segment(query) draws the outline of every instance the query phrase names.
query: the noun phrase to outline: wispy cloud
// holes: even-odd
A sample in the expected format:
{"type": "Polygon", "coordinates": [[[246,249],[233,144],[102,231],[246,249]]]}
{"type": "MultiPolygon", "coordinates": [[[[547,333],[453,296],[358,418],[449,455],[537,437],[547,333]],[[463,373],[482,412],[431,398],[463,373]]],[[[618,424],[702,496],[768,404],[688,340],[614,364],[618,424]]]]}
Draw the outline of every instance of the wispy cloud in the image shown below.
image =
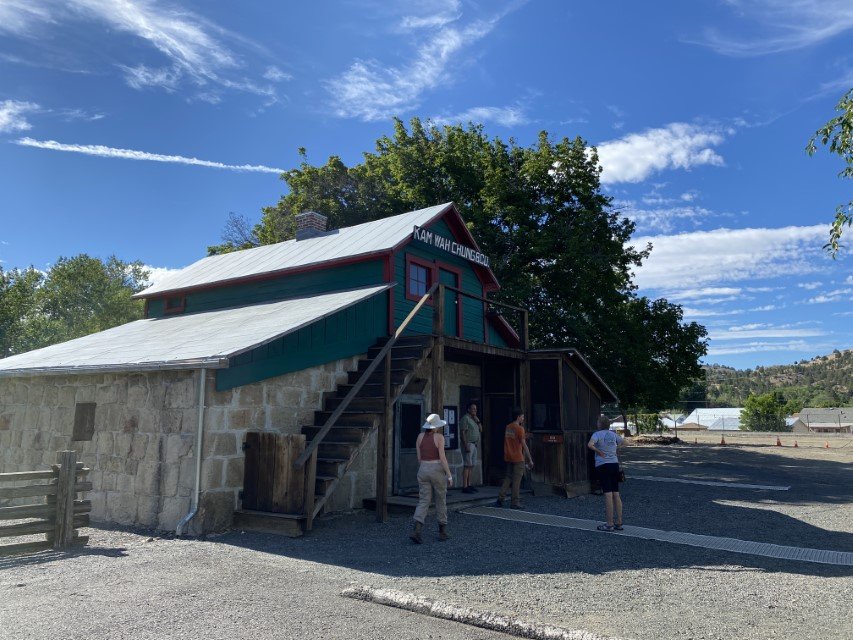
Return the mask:
{"type": "Polygon", "coordinates": [[[750,339],[761,338],[765,339],[776,338],[798,338],[824,336],[826,332],[821,330],[813,329],[793,329],[771,328],[739,329],[732,328],[727,331],[711,332],[709,336],[711,340],[721,341],[750,339]]]}
{"type": "Polygon", "coordinates": [[[51,140],[41,141],[26,137],[13,141],[18,145],[43,149],[76,153],[98,157],[184,164],[243,172],[256,172],[281,174],[285,170],[261,165],[234,165],[188,157],[175,155],[158,154],[135,150],[116,148],[99,145],[66,144],[51,140]]]}
{"type": "Polygon", "coordinates": [[[652,254],[636,272],[636,281],[641,288],[668,289],[694,288],[705,285],[718,285],[753,279],[813,273],[822,269],[824,257],[821,248],[825,241],[826,229],[822,224],[805,227],[723,229],[668,235],[638,237],[631,243],[641,247],[650,241],[653,246],[652,254]]]}
{"type": "Polygon", "coordinates": [[[293,76],[290,74],[283,71],[275,66],[269,66],[265,72],[263,76],[266,79],[273,82],[279,82],[292,80],[293,76]]]}
{"type": "Polygon", "coordinates": [[[682,224],[686,222],[695,227],[719,214],[703,207],[689,205],[685,206],[677,206],[650,208],[639,206],[633,201],[619,201],[614,203],[623,215],[635,222],[638,231],[643,232],[653,231],[667,233],[674,231],[682,224]]]}
{"type": "Polygon", "coordinates": [[[703,165],[724,166],[724,159],[713,149],[724,142],[726,136],[734,132],[715,125],[702,125],[682,123],[672,123],[663,127],[648,129],[640,133],[631,133],[621,138],[600,143],[597,148],[602,170],[601,182],[605,184],[641,182],[656,173],[670,169],[688,170],[703,165]]]}
{"type": "MultiPolygon", "coordinates": [[[[45,24],[72,24],[82,22],[101,23],[112,31],[130,35],[146,43],[164,57],[165,65],[151,66],[138,60],[116,62],[115,66],[123,72],[127,84],[135,89],[156,88],[172,91],[185,84],[209,93],[213,90],[233,89],[266,95],[274,91],[271,87],[257,84],[240,76],[239,71],[247,66],[231,45],[240,38],[198,15],[181,7],[158,0],[42,0],[37,10],[29,6],[36,3],[5,0],[0,6],[0,29],[22,37],[32,37],[34,29],[45,24]]],[[[122,47],[123,56],[133,51],[134,47],[122,47]]]]}
{"type": "Polygon", "coordinates": [[[430,118],[435,124],[439,125],[474,122],[480,123],[493,122],[502,126],[509,127],[528,123],[529,119],[523,107],[518,105],[505,107],[473,107],[455,115],[443,116],[437,116],[430,118]]]}
{"type": "Polygon", "coordinates": [[[668,296],[678,300],[691,300],[702,299],[710,297],[729,296],[739,296],[743,289],[734,287],[705,287],[703,288],[697,288],[682,290],[675,290],[668,292],[668,296]]]}
{"type": "Polygon", "coordinates": [[[409,13],[400,19],[400,28],[407,31],[435,28],[440,28],[457,20],[461,17],[461,0],[424,0],[406,7],[407,10],[416,10],[416,14],[409,13]]]}
{"type": "Polygon", "coordinates": [[[30,122],[26,119],[27,114],[39,111],[40,108],[38,104],[22,101],[10,100],[6,100],[0,103],[0,133],[19,132],[29,130],[31,126],[30,122]]]}
{"type": "Polygon", "coordinates": [[[780,351],[790,351],[800,353],[819,353],[834,348],[834,345],[829,343],[815,343],[802,340],[791,340],[784,342],[775,342],[755,341],[738,345],[726,345],[718,347],[711,343],[708,350],[708,357],[739,354],[780,351]]]}
{"type": "Polygon", "coordinates": [[[743,57],[758,56],[805,48],[828,40],[853,29],[853,4],[847,0],[726,0],[744,21],[725,33],[715,28],[707,29],[702,37],[685,41],[708,47],[723,55],[743,57]]]}
{"type": "Polygon", "coordinates": [[[812,304],[819,304],[843,301],[853,301],[853,288],[841,288],[829,291],[828,291],[807,300],[807,303],[812,304]]]}
{"type": "Polygon", "coordinates": [[[687,307],[683,307],[683,312],[685,316],[690,317],[702,318],[709,317],[723,317],[727,316],[740,315],[744,313],[744,310],[740,309],[728,310],[713,310],[687,307]]]}
{"type": "Polygon", "coordinates": [[[409,63],[401,65],[386,65],[375,59],[358,59],[342,74],[324,83],[331,96],[333,113],[342,118],[355,118],[365,121],[381,120],[410,111],[418,106],[424,93],[451,80],[450,66],[460,53],[490,34],[503,17],[521,3],[516,3],[490,19],[477,20],[464,27],[450,26],[459,21],[445,12],[440,12],[431,19],[424,18],[419,22],[408,21],[411,27],[417,26],[423,38],[416,44],[413,58],[409,63]],[[424,27],[441,27],[431,29],[424,27]]]}
{"type": "Polygon", "coordinates": [[[797,284],[798,287],[807,290],[813,290],[819,288],[823,283],[819,281],[815,281],[813,282],[802,282],[797,284]]]}

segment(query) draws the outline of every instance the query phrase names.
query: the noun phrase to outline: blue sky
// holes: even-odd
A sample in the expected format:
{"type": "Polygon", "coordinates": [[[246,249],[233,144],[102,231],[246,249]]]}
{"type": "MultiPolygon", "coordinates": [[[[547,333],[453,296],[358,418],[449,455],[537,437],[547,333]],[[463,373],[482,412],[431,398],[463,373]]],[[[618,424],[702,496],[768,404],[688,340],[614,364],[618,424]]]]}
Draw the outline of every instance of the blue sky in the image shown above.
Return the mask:
{"type": "Polygon", "coordinates": [[[742,367],[789,362],[853,346],[853,262],[848,251],[833,262],[821,250],[835,205],[850,199],[850,186],[836,177],[842,162],[822,151],[811,159],[803,151],[810,134],[833,114],[834,103],[853,83],[853,5],[847,0],[713,0],[597,3],[559,0],[500,1],[430,0],[391,3],[374,0],[306,3],[230,2],[178,2],[161,0],[0,0],[0,267],[48,267],[59,256],[81,253],[141,260],[157,270],[184,266],[204,255],[206,245],[217,243],[229,211],[259,219],[261,206],[275,203],[285,188],[277,173],[298,163],[297,148],[306,146],[311,162],[322,163],[331,153],[355,164],[379,136],[391,132],[391,116],[484,122],[488,133],[529,145],[543,128],[556,137],[580,135],[599,148],[605,189],[637,224],[636,242],[654,244],[652,255],[635,276],[641,293],[682,303],[688,317],[707,325],[712,340],[707,361],[742,367]]]}

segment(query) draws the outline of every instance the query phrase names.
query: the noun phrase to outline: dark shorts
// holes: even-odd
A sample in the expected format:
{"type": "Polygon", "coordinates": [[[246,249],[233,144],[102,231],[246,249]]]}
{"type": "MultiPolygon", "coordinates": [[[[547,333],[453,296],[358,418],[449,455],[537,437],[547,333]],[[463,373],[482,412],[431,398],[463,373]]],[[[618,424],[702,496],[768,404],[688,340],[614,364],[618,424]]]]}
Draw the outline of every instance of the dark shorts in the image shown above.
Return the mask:
{"type": "Polygon", "coordinates": [[[615,492],[619,491],[618,481],[619,475],[619,463],[608,463],[596,467],[596,474],[602,489],[603,493],[615,492]]]}

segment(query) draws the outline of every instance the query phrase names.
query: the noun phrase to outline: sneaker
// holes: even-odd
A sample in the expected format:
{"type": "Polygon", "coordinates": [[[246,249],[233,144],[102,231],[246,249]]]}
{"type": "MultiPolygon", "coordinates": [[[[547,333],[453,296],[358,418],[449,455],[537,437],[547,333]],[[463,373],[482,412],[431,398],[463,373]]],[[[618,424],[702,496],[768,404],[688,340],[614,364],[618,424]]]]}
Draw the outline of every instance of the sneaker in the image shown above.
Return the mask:
{"type": "Polygon", "coordinates": [[[494,506],[496,507],[503,508],[504,506],[504,501],[499,498],[498,498],[495,503],[494,506]]]}
{"type": "Polygon", "coordinates": [[[519,503],[518,504],[514,504],[510,506],[510,508],[515,509],[524,509],[526,505],[519,503]]]}
{"type": "Polygon", "coordinates": [[[612,532],[614,529],[614,527],[610,525],[604,524],[597,526],[598,531],[608,532],[612,532]]]}
{"type": "Polygon", "coordinates": [[[620,524],[615,524],[614,523],[613,530],[618,531],[623,531],[624,529],[622,525],[620,524]]]}

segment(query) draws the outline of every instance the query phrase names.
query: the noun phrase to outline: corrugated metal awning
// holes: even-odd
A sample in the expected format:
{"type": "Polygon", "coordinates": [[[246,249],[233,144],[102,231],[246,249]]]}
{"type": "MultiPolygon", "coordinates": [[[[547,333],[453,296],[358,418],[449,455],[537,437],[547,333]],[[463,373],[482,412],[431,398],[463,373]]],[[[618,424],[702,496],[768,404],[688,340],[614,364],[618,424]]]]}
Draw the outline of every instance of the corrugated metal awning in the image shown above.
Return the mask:
{"type": "Polygon", "coordinates": [[[139,320],[101,332],[0,360],[0,377],[142,371],[168,369],[220,368],[227,367],[229,358],[272,341],[388,289],[391,284],[212,311],[139,320]]]}

